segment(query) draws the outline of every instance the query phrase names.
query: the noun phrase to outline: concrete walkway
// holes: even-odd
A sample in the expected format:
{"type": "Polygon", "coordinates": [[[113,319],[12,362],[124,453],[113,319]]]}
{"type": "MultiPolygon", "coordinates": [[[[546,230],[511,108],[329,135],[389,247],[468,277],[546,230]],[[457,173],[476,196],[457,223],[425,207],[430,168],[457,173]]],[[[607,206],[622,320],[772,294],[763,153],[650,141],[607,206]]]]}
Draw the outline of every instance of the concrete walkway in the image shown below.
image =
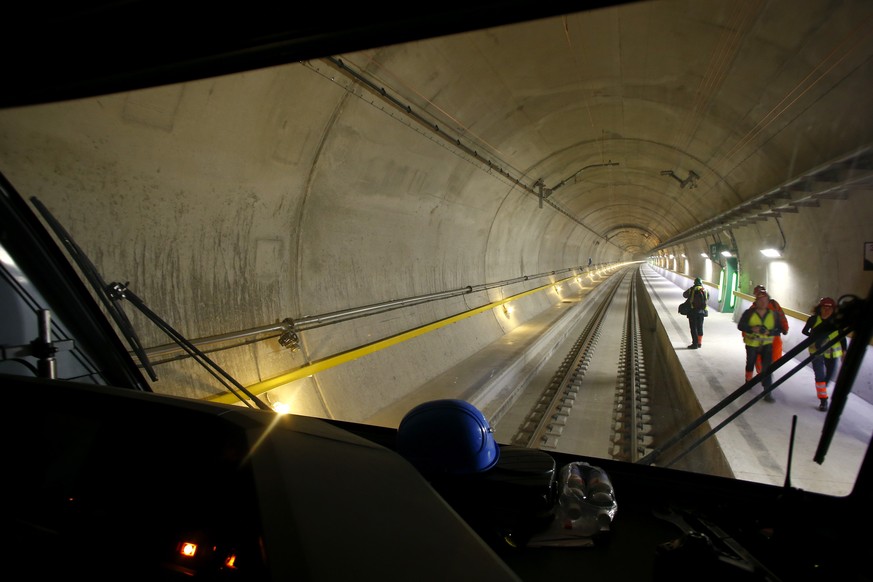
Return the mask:
{"type": "MultiPolygon", "coordinates": [[[[759,401],[715,434],[737,478],[780,486],[785,483],[792,418],[797,415],[797,422],[790,479],[793,487],[809,491],[840,496],[850,493],[873,432],[873,406],[854,394],[850,395],[824,462],[820,465],[813,460],[821,435],[826,413],[819,411],[811,365],[806,365],[788,378],[774,392],[775,402],[759,401]]],[[[687,349],[690,339],[687,317],[678,314],[677,309],[684,290],[646,265],[641,272],[669,338],[704,410],[708,412],[744,383],[745,353],[741,334],[731,313],[721,313],[711,309],[704,325],[703,347],[698,350],[687,349]]],[[[762,390],[758,384],[710,419],[709,424],[713,429],[762,390]]],[[[801,361],[786,364],[773,374],[773,382],[790,373],[801,361]]]]}

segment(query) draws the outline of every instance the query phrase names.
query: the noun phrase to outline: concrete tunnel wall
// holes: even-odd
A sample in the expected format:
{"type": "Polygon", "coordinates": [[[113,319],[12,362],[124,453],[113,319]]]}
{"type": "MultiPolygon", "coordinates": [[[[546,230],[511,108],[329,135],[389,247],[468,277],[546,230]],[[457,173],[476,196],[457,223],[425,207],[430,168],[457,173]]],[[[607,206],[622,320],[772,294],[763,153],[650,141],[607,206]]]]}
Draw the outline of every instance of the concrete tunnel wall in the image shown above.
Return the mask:
{"type": "MultiPolygon", "coordinates": [[[[197,82],[69,102],[0,111],[0,168],[24,197],[37,196],[65,226],[108,281],[124,281],[153,310],[189,338],[204,337],[300,317],[585,265],[635,259],[610,243],[594,245],[599,236],[517,188],[499,174],[482,171],[432,139],[299,64],[197,82]],[[258,106],[236,107],[241,100],[258,106]]],[[[367,418],[557,302],[559,295],[544,291],[518,300],[511,320],[490,311],[276,390],[274,397],[290,401],[296,413],[354,421],[367,418]]],[[[318,360],[543,284],[539,279],[304,332],[300,351],[290,352],[271,340],[213,354],[215,360],[246,386],[318,360]]],[[[851,195],[825,214],[812,210],[784,223],[785,235],[799,251],[861,242],[868,234],[873,212],[860,195],[851,195]]],[[[872,278],[845,260],[812,259],[789,281],[809,287],[802,297],[771,279],[766,280],[778,296],[806,303],[823,293],[822,281],[838,281],[835,291],[866,296],[872,278]]],[[[220,392],[220,387],[192,360],[159,365],[154,391],[201,398],[220,392]]],[[[125,308],[146,347],[168,343],[155,327],[131,308],[125,308]]],[[[755,283],[772,268],[748,251],[742,266],[755,283]]],[[[748,250],[765,237],[759,225],[733,233],[748,250]]],[[[686,245],[690,257],[705,246],[702,241],[686,245]]]]}
{"type": "MultiPolygon", "coordinates": [[[[602,263],[623,258],[619,248],[590,242],[595,236],[500,178],[482,172],[444,148],[328,82],[312,82],[312,73],[297,64],[278,69],[143,91],[1,112],[3,171],[24,197],[36,196],[58,217],[108,281],[126,281],[148,306],[190,339],[296,318],[586,264],[589,256],[602,263]],[[238,100],[270,104],[239,115],[238,100]]],[[[540,292],[517,302],[512,323],[487,313],[296,383],[291,389],[295,411],[351,421],[370,416],[392,400],[478,350],[556,300],[540,292]]],[[[303,333],[301,351],[292,354],[271,341],[214,354],[214,359],[245,385],[375,340],[544,283],[535,281],[514,287],[433,303],[303,333]]],[[[220,389],[194,362],[187,360],[159,366],[154,390],[204,398],[220,389]]],[[[126,306],[145,347],[168,343],[153,325],[126,306]]]]}

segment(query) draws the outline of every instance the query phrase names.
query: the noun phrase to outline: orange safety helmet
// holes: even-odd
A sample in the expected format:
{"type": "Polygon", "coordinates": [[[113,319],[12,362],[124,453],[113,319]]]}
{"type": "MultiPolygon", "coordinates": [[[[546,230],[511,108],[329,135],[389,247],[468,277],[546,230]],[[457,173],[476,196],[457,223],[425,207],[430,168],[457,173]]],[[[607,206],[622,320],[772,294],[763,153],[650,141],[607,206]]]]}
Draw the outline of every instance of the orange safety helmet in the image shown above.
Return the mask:
{"type": "Polygon", "coordinates": [[[835,300],[829,297],[824,297],[819,300],[819,307],[827,307],[825,306],[832,308],[832,309],[836,307],[836,303],[835,300]]]}

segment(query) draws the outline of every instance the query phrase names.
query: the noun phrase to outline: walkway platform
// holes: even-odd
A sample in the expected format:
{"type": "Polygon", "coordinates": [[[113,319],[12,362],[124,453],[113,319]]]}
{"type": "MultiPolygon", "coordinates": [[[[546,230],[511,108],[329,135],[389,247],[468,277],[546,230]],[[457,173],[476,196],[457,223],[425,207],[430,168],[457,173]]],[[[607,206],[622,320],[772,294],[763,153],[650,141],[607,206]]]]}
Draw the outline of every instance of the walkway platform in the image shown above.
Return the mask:
{"type": "MultiPolygon", "coordinates": [[[[807,364],[785,380],[773,393],[776,402],[758,401],[715,434],[736,478],[782,486],[786,479],[792,420],[797,415],[790,479],[791,486],[807,491],[840,496],[850,494],[873,433],[873,405],[854,394],[850,394],[828,452],[822,464],[813,461],[827,413],[819,411],[812,366],[807,364]]],[[[642,269],[642,275],[668,336],[705,412],[712,410],[744,384],[745,352],[741,332],[736,328],[740,313],[721,313],[711,308],[704,324],[703,348],[689,350],[690,334],[687,318],[676,311],[685,290],[646,265],[642,269]]],[[[722,409],[708,421],[713,430],[763,390],[758,384],[722,409]]],[[[773,375],[774,383],[798,366],[802,360],[794,360],[780,367],[773,375]]]]}

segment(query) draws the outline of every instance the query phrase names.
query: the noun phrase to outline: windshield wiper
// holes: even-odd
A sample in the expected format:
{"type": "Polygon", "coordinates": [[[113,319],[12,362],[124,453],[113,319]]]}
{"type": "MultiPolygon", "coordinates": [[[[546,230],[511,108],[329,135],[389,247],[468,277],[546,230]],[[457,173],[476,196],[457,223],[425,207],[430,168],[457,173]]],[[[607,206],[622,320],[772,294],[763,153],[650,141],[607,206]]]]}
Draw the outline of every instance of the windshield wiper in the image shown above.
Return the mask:
{"type": "Polygon", "coordinates": [[[30,197],[31,201],[60,240],[113,319],[121,333],[139,359],[152,381],[156,381],[157,377],[133,327],[126,315],[112,300],[108,293],[108,287],[91,261],[60,223],[36,197],[30,197]]]}
{"type": "MultiPolygon", "coordinates": [[[[763,378],[763,373],[759,373],[707,411],[638,461],[637,464],[652,465],[666,450],[670,449],[732,402],[747,392],[763,378]]],[[[838,342],[854,330],[854,322],[841,318],[837,323],[830,322],[820,325],[810,335],[788,351],[779,359],[772,363],[766,373],[771,374],[814,343],[822,341],[822,350],[838,342]],[[835,337],[829,338],[831,332],[836,332],[835,337]]],[[[773,380],[772,385],[752,398],[718,425],[696,440],[683,451],[664,465],[668,467],[682,458],[727,425],[761,399],[774,390],[799,370],[804,368],[815,356],[810,354],[792,369],[778,379],[773,380]]]]}
{"type": "Polygon", "coordinates": [[[247,406],[252,407],[245,396],[263,410],[271,410],[270,407],[245,388],[240,383],[197,348],[193,344],[145,305],[143,301],[130,290],[126,285],[115,282],[107,284],[91,261],[63,227],[39,200],[32,196],[31,201],[61,241],[110,314],[133,351],[137,356],[153,381],[158,380],[157,376],[133,327],[126,315],[115,302],[125,299],[138,309],[174,341],[247,406]]]}
{"type": "Polygon", "coordinates": [[[252,407],[249,403],[240,393],[252,400],[258,407],[264,410],[273,410],[266,404],[249,391],[181,334],[146,306],[143,301],[124,284],[113,282],[108,285],[106,289],[109,297],[116,300],[125,299],[132,304],[200,364],[232,393],[246,405],[252,407]]]}

